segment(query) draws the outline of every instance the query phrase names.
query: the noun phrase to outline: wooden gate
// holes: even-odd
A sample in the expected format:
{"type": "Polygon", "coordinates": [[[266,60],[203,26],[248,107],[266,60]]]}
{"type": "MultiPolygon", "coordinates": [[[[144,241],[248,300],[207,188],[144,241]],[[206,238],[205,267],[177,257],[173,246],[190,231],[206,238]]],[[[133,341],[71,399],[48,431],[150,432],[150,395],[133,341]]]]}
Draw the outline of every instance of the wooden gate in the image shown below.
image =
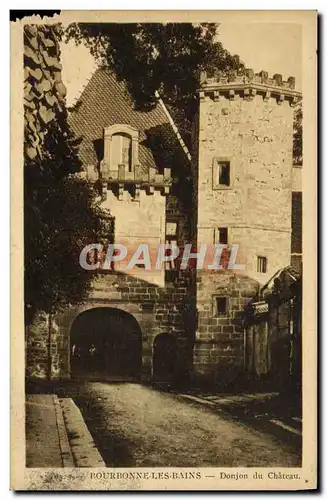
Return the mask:
{"type": "Polygon", "coordinates": [[[296,296],[284,302],[275,302],[274,297],[270,300],[252,303],[253,313],[251,321],[247,321],[245,337],[244,353],[245,369],[250,377],[268,383],[271,388],[282,389],[292,384],[301,385],[301,306],[296,296]]]}

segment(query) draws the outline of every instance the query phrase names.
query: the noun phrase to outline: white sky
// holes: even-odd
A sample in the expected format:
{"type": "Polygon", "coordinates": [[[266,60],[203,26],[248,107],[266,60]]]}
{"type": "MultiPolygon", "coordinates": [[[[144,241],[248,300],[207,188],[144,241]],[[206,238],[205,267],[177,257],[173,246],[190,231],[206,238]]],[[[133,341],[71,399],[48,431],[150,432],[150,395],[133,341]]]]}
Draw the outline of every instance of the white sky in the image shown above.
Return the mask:
{"type": "Polygon", "coordinates": [[[95,61],[89,50],[83,45],[76,46],[74,41],[70,41],[68,44],[62,43],[61,48],[62,76],[63,81],[67,89],[66,103],[69,107],[77,98],[80,94],[83,88],[94,71],[96,67],[95,61]]]}
{"type": "MultiPolygon", "coordinates": [[[[290,76],[295,76],[297,89],[301,91],[301,26],[296,24],[272,23],[248,23],[228,24],[219,25],[219,39],[227,50],[233,54],[238,54],[248,68],[252,68],[256,72],[266,70],[271,76],[276,73],[281,73],[285,80],[290,76]]],[[[96,67],[94,59],[84,45],[76,47],[72,41],[68,44],[62,44],[63,79],[67,89],[67,104],[71,105],[80,94],[81,90],[96,67]]]]}
{"type": "Polygon", "coordinates": [[[237,24],[221,24],[218,29],[219,33],[219,38],[225,48],[233,54],[238,54],[248,68],[252,68],[256,72],[266,70],[272,76],[276,73],[282,74],[285,81],[290,76],[294,76],[296,80],[296,86],[300,91],[301,87],[301,51],[302,47],[301,38],[301,25],[288,23],[259,23],[243,24],[239,23],[237,24]]]}

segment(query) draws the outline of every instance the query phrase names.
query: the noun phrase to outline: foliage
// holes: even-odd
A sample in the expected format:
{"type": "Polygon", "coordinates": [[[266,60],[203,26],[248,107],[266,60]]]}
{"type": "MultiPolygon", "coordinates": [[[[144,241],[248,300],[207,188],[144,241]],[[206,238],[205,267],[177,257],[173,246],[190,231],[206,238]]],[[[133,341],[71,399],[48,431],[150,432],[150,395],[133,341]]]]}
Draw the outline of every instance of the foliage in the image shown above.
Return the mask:
{"type": "Polygon", "coordinates": [[[53,312],[69,304],[81,302],[87,295],[90,289],[93,276],[79,265],[79,253],[86,244],[96,241],[101,229],[104,214],[95,203],[94,196],[87,182],[76,175],[68,175],[68,172],[76,172],[80,165],[71,138],[67,139],[55,121],[49,131],[42,159],[32,160],[27,158],[24,165],[25,207],[25,299],[29,319],[38,310],[53,312]]]}
{"type": "Polygon", "coordinates": [[[80,23],[70,25],[66,30],[67,39],[74,39],[77,43],[85,43],[96,58],[114,70],[118,78],[127,82],[128,87],[137,107],[143,107],[152,106],[155,102],[155,91],[158,90],[161,96],[170,109],[175,110],[174,117],[186,141],[190,146],[191,125],[196,109],[197,98],[196,94],[199,84],[199,74],[202,69],[210,73],[217,69],[225,71],[231,69],[241,71],[244,67],[237,56],[232,56],[217,39],[218,25],[211,23],[194,24],[188,23],[132,23],[128,24],[106,23],[80,23]]]}
{"type": "Polygon", "coordinates": [[[26,40],[24,64],[27,77],[25,81],[25,130],[24,185],[24,248],[25,270],[25,308],[27,325],[32,319],[35,313],[40,310],[50,313],[70,304],[82,301],[89,292],[93,276],[79,265],[79,253],[86,244],[97,241],[98,235],[102,233],[105,213],[96,205],[93,192],[80,173],[81,163],[78,157],[78,143],[68,125],[63,96],[65,92],[61,81],[60,64],[58,67],[58,28],[42,26],[38,28],[32,26],[27,29],[28,36],[26,40]],[[49,56],[46,50],[47,46],[52,51],[49,56]]]}

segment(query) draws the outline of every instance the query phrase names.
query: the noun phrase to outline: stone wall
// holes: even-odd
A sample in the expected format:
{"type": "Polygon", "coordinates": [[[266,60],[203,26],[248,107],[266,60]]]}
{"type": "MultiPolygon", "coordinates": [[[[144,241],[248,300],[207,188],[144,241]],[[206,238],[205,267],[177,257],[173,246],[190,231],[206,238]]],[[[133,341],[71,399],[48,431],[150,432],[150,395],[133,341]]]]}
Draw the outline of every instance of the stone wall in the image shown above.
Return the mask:
{"type": "Polygon", "coordinates": [[[236,263],[244,266],[243,270],[231,271],[198,270],[196,280],[197,324],[194,357],[194,369],[198,380],[210,381],[222,386],[231,383],[245,372],[243,312],[247,302],[257,294],[260,285],[264,284],[281,268],[290,264],[291,240],[292,181],[293,119],[293,81],[283,82],[278,74],[269,84],[282,87],[273,93],[265,86],[268,82],[266,73],[253,76],[250,71],[246,78],[231,76],[227,78],[204,76],[199,94],[198,123],[193,125],[198,137],[193,162],[193,171],[197,210],[197,233],[195,238],[198,248],[201,243],[212,245],[218,242],[216,236],[218,228],[228,228],[228,246],[239,244],[236,263]],[[230,168],[230,182],[217,184],[215,177],[219,162],[228,162],[230,168]],[[226,298],[227,310],[223,315],[215,310],[216,297],[226,298]],[[267,258],[266,272],[258,272],[258,256],[267,258]],[[284,90],[288,96],[285,100],[284,90]]]}
{"type": "Polygon", "coordinates": [[[293,165],[292,174],[292,191],[295,192],[302,192],[302,176],[303,166],[301,165],[293,165]]]}
{"type": "MultiPolygon", "coordinates": [[[[80,313],[93,308],[104,307],[120,309],[134,316],[142,330],[142,380],[150,380],[152,376],[153,343],[156,335],[170,333],[176,337],[177,343],[177,371],[185,373],[189,372],[191,368],[191,351],[194,333],[194,305],[193,277],[191,271],[176,271],[164,287],[159,287],[141,279],[117,272],[99,273],[94,277],[94,286],[88,301],[78,306],[67,308],[63,313],[56,315],[52,338],[52,369],[51,378],[70,378],[70,333],[73,322],[80,313]]],[[[31,378],[48,378],[48,343],[49,333],[47,316],[37,317],[29,328],[27,339],[27,376],[31,378]]]]}
{"type": "Polygon", "coordinates": [[[302,192],[292,192],[292,229],[291,260],[291,265],[297,269],[301,271],[302,263],[302,192]]]}
{"type": "Polygon", "coordinates": [[[36,315],[32,324],[27,328],[25,349],[26,359],[26,374],[27,378],[60,378],[61,370],[61,357],[60,348],[63,338],[59,330],[54,318],[45,313],[41,312],[36,315]]]}
{"type": "Polygon", "coordinates": [[[238,275],[233,272],[226,270],[209,273],[204,270],[197,273],[197,326],[194,353],[194,371],[195,377],[198,381],[209,382],[222,386],[232,382],[244,371],[244,329],[243,325],[244,313],[244,308],[258,291],[258,283],[249,277],[238,275]],[[218,315],[215,309],[215,303],[216,297],[223,297],[227,299],[227,309],[226,314],[218,315]]]}
{"type": "MultiPolygon", "coordinates": [[[[138,201],[125,189],[123,195],[123,199],[118,199],[117,194],[110,190],[107,193],[106,199],[102,202],[101,206],[109,211],[114,220],[114,243],[124,244],[128,250],[127,258],[120,262],[115,263],[115,269],[122,271],[149,282],[157,285],[164,286],[164,269],[156,271],[154,268],[156,262],[158,245],[165,243],[166,197],[162,194],[160,190],[154,190],[153,194],[148,194],[144,189],[140,190],[140,195],[138,201]],[[148,270],[136,265],[133,269],[126,270],[126,266],[134,253],[141,244],[148,244],[152,269],[148,270]]],[[[141,259],[145,256],[141,254],[141,259]]]]}
{"type": "Polygon", "coordinates": [[[293,110],[287,100],[278,105],[275,98],[264,101],[263,96],[257,95],[250,101],[236,94],[234,99],[222,96],[216,101],[207,96],[200,102],[199,125],[198,193],[198,242],[213,243],[213,232],[215,228],[227,226],[229,230],[229,242],[240,244],[239,251],[241,262],[247,266],[244,273],[264,283],[268,277],[256,273],[256,255],[264,255],[268,258],[269,275],[273,274],[281,267],[288,265],[290,261],[291,229],[292,150],[292,118],[293,110]],[[213,162],[215,158],[230,161],[231,175],[230,187],[213,188],[213,162]]]}

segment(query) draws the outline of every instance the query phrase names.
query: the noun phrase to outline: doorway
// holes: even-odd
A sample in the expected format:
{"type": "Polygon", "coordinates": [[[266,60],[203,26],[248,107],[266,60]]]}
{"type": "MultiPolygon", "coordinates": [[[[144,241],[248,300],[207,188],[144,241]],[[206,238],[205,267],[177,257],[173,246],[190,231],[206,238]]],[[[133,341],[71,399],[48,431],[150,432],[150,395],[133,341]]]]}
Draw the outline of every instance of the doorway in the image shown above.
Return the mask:
{"type": "Polygon", "coordinates": [[[142,360],[141,351],[142,347],[141,336],[141,330],[138,323],[134,317],[122,310],[111,308],[95,308],[81,313],[75,320],[71,329],[71,375],[75,378],[106,380],[137,380],[140,376],[142,360]]]}
{"type": "Polygon", "coordinates": [[[174,382],[176,370],[176,339],[172,334],[160,334],[155,338],[153,346],[153,378],[155,382],[166,383],[171,384],[174,382]]]}

